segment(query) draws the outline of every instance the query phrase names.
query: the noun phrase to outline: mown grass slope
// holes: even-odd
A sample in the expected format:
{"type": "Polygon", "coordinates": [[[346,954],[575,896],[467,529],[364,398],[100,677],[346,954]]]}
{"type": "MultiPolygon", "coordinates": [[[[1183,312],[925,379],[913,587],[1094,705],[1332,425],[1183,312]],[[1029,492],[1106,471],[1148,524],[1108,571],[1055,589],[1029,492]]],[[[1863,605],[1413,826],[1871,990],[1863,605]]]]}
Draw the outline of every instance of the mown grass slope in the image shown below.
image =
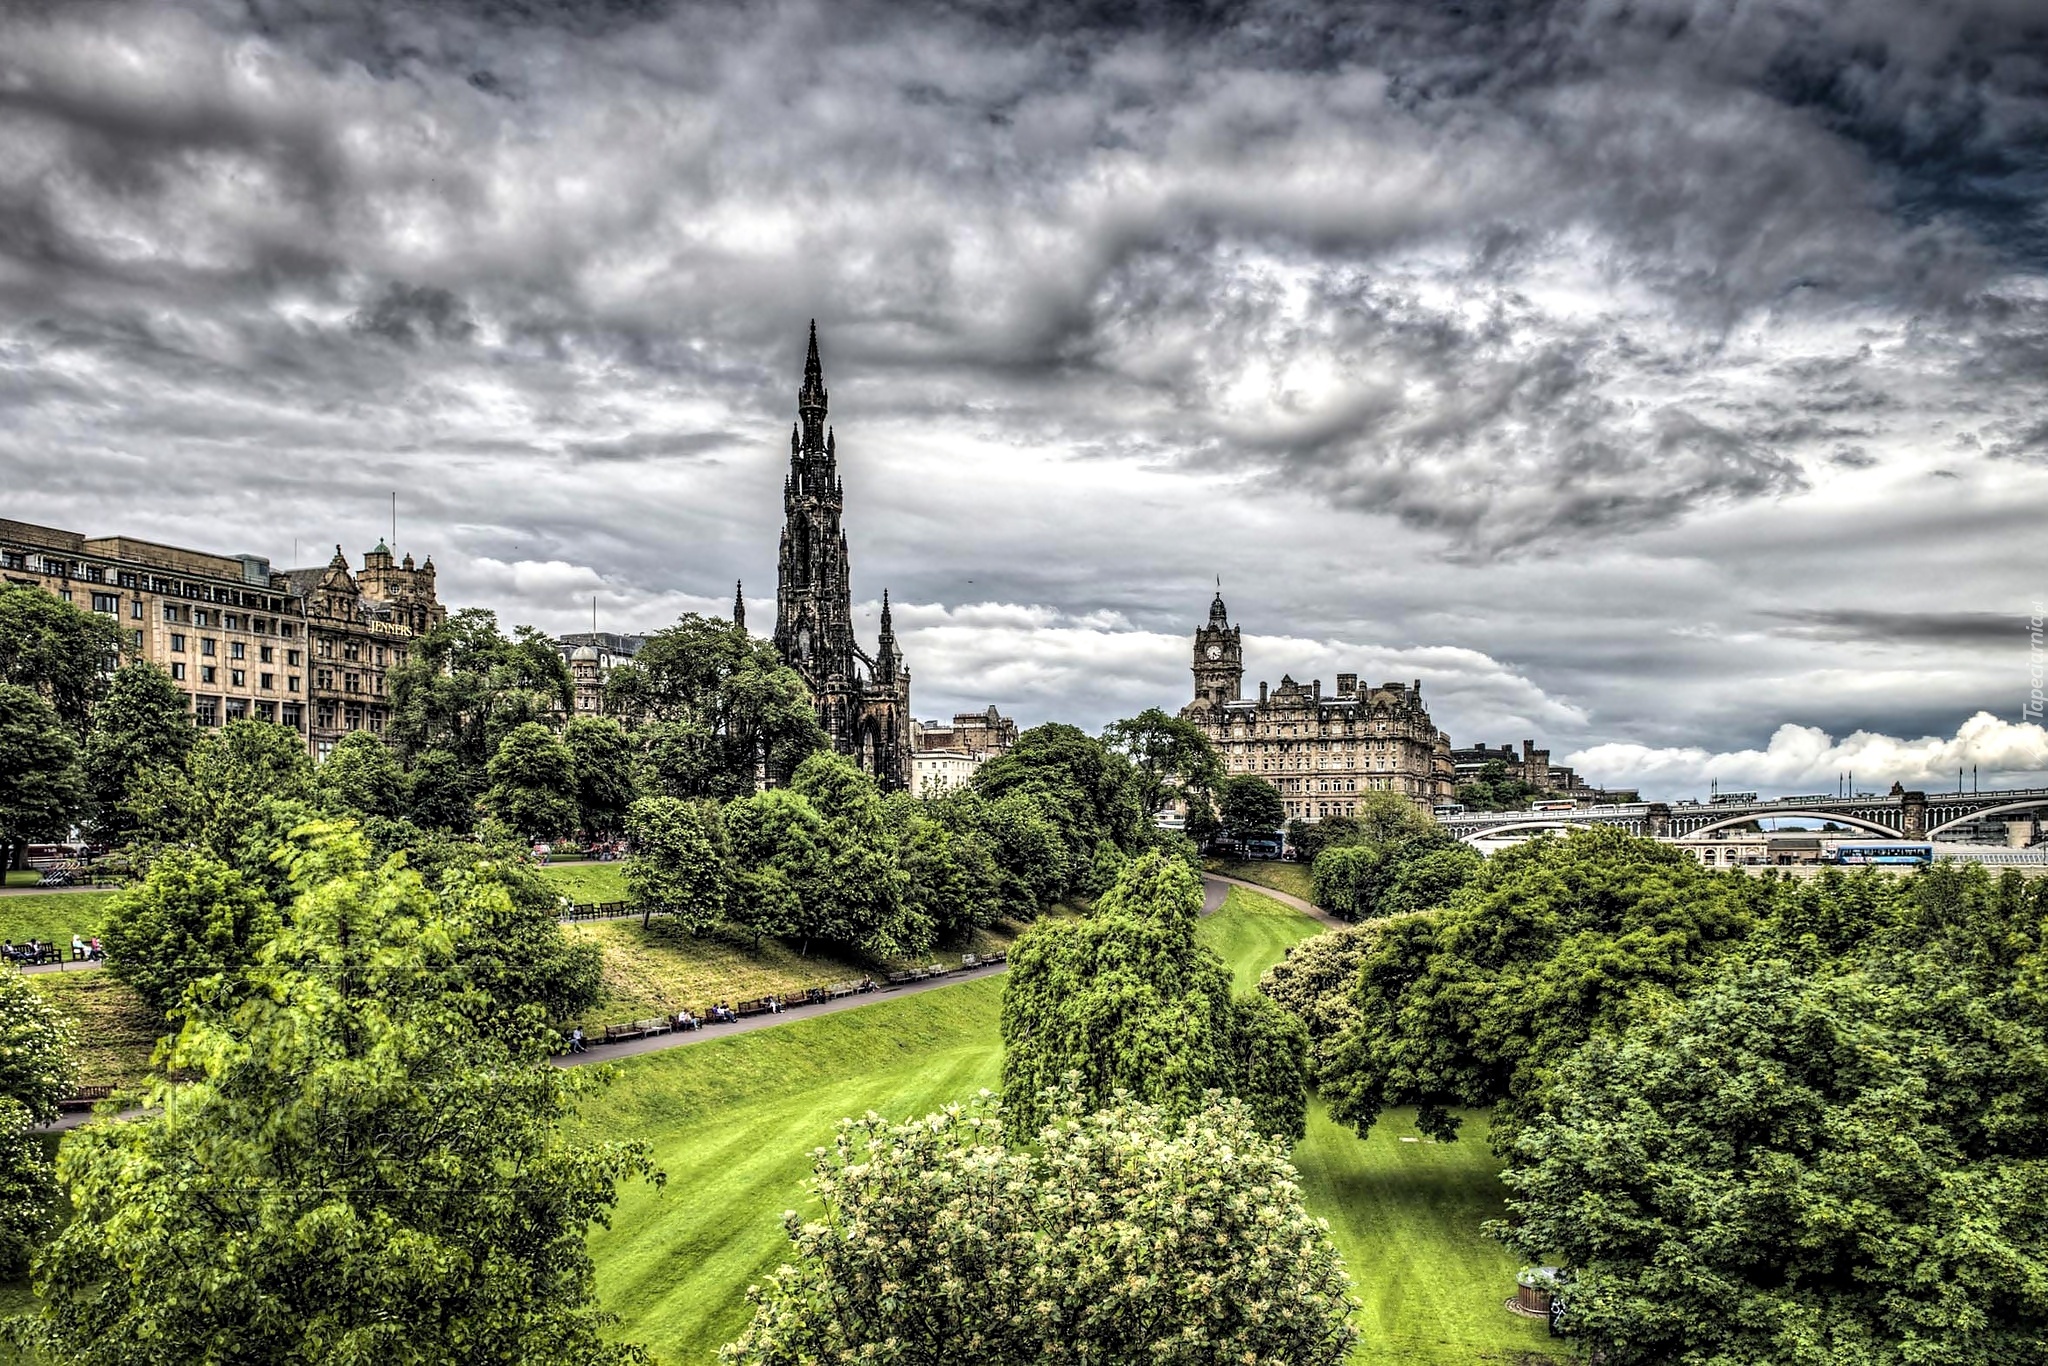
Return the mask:
{"type": "Polygon", "coordinates": [[[1314,899],[1313,880],[1310,866],[1304,863],[1262,860],[1237,861],[1225,860],[1209,860],[1208,867],[1212,872],[1271,888],[1313,903],[1314,899]]]}
{"type": "Polygon", "coordinates": [[[0,939],[19,944],[33,937],[57,944],[67,952],[73,933],[86,939],[98,933],[103,922],[106,904],[115,893],[108,891],[77,891],[73,892],[10,892],[0,896],[0,939]]]}
{"type": "MultiPolygon", "coordinates": [[[[650,1344],[668,1366],[708,1364],[749,1317],[744,1292],[786,1256],[782,1211],[805,1208],[812,1150],[829,1142],[837,1119],[871,1109],[900,1120],[960,1101],[1000,1081],[1000,979],[985,980],[623,1062],[612,1090],[585,1107],[583,1126],[592,1133],[647,1138],[669,1179],[664,1192],[640,1187],[624,1190],[612,1229],[593,1236],[600,1295],[623,1319],[621,1335],[650,1344]]],[[[1319,1104],[1294,1156],[1311,1210],[1327,1219],[1352,1276],[1363,1338],[1354,1362],[1463,1366],[1558,1353],[1540,1326],[1516,1319],[1501,1307],[1511,1290],[1515,1261],[1478,1232],[1481,1222],[1501,1214],[1501,1194],[1481,1117],[1471,1117],[1465,1139],[1453,1146],[1413,1142],[1412,1116],[1391,1116],[1365,1141],[1331,1123],[1319,1104]]],[[[1238,990],[1247,990],[1288,945],[1323,928],[1272,899],[1237,889],[1198,932],[1232,967],[1238,990]]]]}

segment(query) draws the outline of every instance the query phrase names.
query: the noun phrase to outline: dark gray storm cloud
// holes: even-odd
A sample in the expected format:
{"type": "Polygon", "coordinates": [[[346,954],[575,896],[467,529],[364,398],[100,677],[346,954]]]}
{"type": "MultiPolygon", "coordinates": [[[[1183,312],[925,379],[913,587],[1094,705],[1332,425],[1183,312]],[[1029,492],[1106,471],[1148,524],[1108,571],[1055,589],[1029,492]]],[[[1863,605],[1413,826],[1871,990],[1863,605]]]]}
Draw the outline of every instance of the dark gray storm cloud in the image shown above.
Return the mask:
{"type": "Polygon", "coordinates": [[[1275,652],[1433,662],[1453,730],[1522,724],[1571,740],[1762,747],[1782,719],[1821,727],[2012,711],[2014,645],[1994,627],[2048,587],[2024,508],[2048,505],[2048,23],[2035,0],[1703,0],[1146,4],[260,0],[79,3],[0,11],[0,497],[11,516],[275,553],[377,531],[389,489],[451,591],[560,626],[598,605],[624,625],[721,603],[734,576],[769,590],[780,459],[803,321],[823,327],[863,590],[889,582],[929,634],[918,686],[940,711],[1002,677],[1016,706],[1088,721],[1186,690],[1180,638],[1213,572],[1240,584],[1275,652]]]}

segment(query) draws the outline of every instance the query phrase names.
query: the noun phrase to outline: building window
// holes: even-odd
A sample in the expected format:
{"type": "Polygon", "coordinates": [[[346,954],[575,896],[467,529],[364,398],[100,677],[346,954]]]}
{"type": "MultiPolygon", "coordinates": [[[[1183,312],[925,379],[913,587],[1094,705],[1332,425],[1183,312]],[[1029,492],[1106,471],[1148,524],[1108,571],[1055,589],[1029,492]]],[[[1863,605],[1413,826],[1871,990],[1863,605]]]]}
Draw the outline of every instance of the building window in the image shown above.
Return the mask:
{"type": "Polygon", "coordinates": [[[265,672],[259,675],[260,688],[267,691],[274,690],[274,674],[265,672]]]}
{"type": "Polygon", "coordinates": [[[368,719],[369,728],[373,734],[381,735],[384,727],[384,715],[380,709],[372,709],[369,714],[368,719]]]}
{"type": "Polygon", "coordinates": [[[246,699],[238,698],[228,698],[226,704],[226,719],[231,721],[247,719],[248,703],[246,699]]]}
{"type": "Polygon", "coordinates": [[[353,661],[360,659],[360,647],[354,642],[345,642],[343,650],[343,657],[348,660],[353,661]]]}
{"type": "Polygon", "coordinates": [[[181,633],[171,633],[169,637],[169,647],[171,651],[182,653],[186,647],[186,637],[181,633]]]}
{"type": "Polygon", "coordinates": [[[131,620],[145,620],[144,604],[139,598],[131,601],[131,620]]]}
{"type": "Polygon", "coordinates": [[[303,729],[303,709],[301,704],[288,702],[281,705],[281,723],[296,729],[303,729]]]}
{"type": "Polygon", "coordinates": [[[378,646],[375,650],[375,663],[381,666],[385,664],[386,660],[385,651],[384,647],[378,646]]]}
{"type": "Polygon", "coordinates": [[[201,682],[210,684],[216,682],[216,667],[204,664],[201,668],[201,682]]]}
{"type": "Polygon", "coordinates": [[[364,711],[361,705],[352,703],[345,706],[345,712],[346,728],[351,731],[362,730],[364,720],[364,711]]]}
{"type": "Polygon", "coordinates": [[[302,663],[302,653],[298,650],[294,649],[287,651],[287,656],[286,661],[289,666],[294,667],[299,667],[302,663]]]}
{"type": "Polygon", "coordinates": [[[333,750],[333,741],[323,740],[316,745],[316,764],[325,762],[333,750]]]}
{"type": "Polygon", "coordinates": [[[259,647],[259,656],[260,662],[267,663],[274,662],[274,647],[266,646],[259,647]]]}
{"type": "Polygon", "coordinates": [[[258,702],[254,704],[254,714],[257,718],[269,723],[275,724],[277,719],[277,704],[273,702],[258,702]]]}
{"type": "Polygon", "coordinates": [[[316,724],[319,729],[330,730],[335,727],[335,706],[331,703],[323,701],[316,704],[316,724]]]}
{"type": "Polygon", "coordinates": [[[316,671],[316,677],[315,686],[323,691],[333,688],[333,674],[331,670],[322,669],[316,671]]]}
{"type": "Polygon", "coordinates": [[[346,673],[344,677],[344,691],[351,693],[359,691],[359,676],[354,673],[346,673]]]}
{"type": "Polygon", "coordinates": [[[289,675],[287,679],[287,691],[294,693],[299,692],[299,677],[296,675],[289,675]]]}
{"type": "Polygon", "coordinates": [[[224,614],[223,621],[223,625],[225,629],[233,630],[238,629],[238,617],[232,613],[224,614]]]}
{"type": "Polygon", "coordinates": [[[139,630],[131,632],[131,650],[139,652],[143,649],[144,643],[144,633],[139,630]]]}
{"type": "Polygon", "coordinates": [[[162,609],[163,615],[163,619],[167,622],[176,622],[178,619],[178,609],[175,605],[165,604],[162,609]]]}
{"type": "Polygon", "coordinates": [[[191,619],[193,625],[204,626],[209,624],[209,613],[204,609],[193,609],[191,619]]]}
{"type": "Polygon", "coordinates": [[[216,641],[212,638],[202,638],[200,644],[200,654],[204,656],[214,656],[216,652],[216,641]]]}
{"type": "Polygon", "coordinates": [[[246,675],[244,670],[238,669],[231,669],[231,685],[238,687],[242,687],[246,686],[246,675]]]}
{"type": "Polygon", "coordinates": [[[321,639],[317,644],[317,655],[321,658],[330,660],[333,656],[333,642],[328,639],[321,639]]]}
{"type": "Polygon", "coordinates": [[[240,641],[234,641],[229,643],[230,658],[240,660],[245,659],[245,644],[240,641]]]}
{"type": "Polygon", "coordinates": [[[281,638],[290,639],[295,638],[295,627],[289,623],[280,625],[278,632],[281,638]]]}
{"type": "Polygon", "coordinates": [[[171,677],[177,681],[184,681],[187,676],[185,663],[181,661],[171,663],[171,677]]]}
{"type": "Polygon", "coordinates": [[[211,727],[219,724],[218,699],[213,697],[199,696],[194,698],[194,724],[205,727],[211,727]]]}

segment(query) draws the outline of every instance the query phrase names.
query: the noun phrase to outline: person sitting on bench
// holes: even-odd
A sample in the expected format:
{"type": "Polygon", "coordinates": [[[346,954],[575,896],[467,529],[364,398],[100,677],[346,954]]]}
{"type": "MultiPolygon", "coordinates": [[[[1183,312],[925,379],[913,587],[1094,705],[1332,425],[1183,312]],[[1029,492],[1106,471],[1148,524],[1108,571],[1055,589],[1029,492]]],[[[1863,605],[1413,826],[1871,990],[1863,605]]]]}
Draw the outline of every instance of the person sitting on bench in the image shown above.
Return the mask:
{"type": "Polygon", "coordinates": [[[578,1054],[588,1052],[584,1034],[580,1027],[573,1027],[569,1036],[569,1053],[578,1054]]]}

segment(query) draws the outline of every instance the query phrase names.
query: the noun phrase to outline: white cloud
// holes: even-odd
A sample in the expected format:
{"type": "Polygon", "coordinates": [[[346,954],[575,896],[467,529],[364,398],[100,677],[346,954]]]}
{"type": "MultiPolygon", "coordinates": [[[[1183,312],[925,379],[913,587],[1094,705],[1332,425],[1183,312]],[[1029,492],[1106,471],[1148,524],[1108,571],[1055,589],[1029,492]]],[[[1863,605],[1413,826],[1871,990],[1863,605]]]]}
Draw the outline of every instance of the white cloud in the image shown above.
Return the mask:
{"type": "Polygon", "coordinates": [[[1765,748],[1716,753],[1697,747],[1653,748],[1620,742],[1595,745],[1566,756],[1566,761],[1594,783],[1676,794],[1702,791],[1712,778],[1722,785],[1779,793],[1832,791],[1843,774],[1853,774],[1857,790],[1883,790],[1894,782],[1925,790],[1949,789],[1975,766],[1978,781],[1988,787],[2036,786],[2048,781],[2048,732],[2038,723],[2013,723],[1980,711],[1960,725],[1953,736],[1906,739],[1859,730],[1839,740],[1817,727],[1780,725],[1765,748]]]}

